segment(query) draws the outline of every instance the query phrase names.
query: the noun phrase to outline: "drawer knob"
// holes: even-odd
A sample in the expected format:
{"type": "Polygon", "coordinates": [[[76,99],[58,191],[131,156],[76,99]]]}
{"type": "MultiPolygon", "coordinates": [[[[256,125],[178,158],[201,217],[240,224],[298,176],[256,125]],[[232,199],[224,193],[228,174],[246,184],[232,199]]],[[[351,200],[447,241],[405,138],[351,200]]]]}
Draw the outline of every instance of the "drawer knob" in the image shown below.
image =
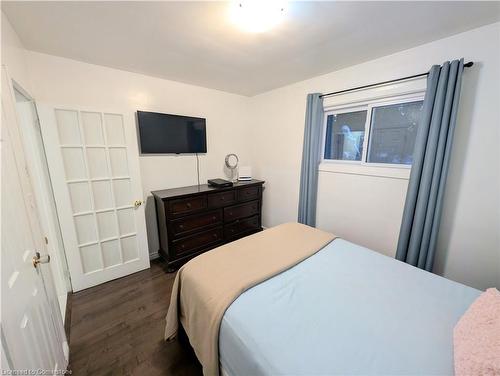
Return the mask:
{"type": "Polygon", "coordinates": [[[215,220],[217,219],[216,216],[213,216],[212,219],[215,220]]]}
{"type": "Polygon", "coordinates": [[[221,196],[221,200],[224,201],[225,201],[225,196],[221,196]]]}
{"type": "Polygon", "coordinates": [[[230,217],[231,216],[234,214],[231,212],[228,213],[230,217]]]}
{"type": "Polygon", "coordinates": [[[187,208],[191,208],[191,203],[187,203],[186,206],[187,208]]]}
{"type": "Polygon", "coordinates": [[[181,248],[184,249],[185,247],[184,243],[183,245],[182,243],[181,248]]]}
{"type": "Polygon", "coordinates": [[[184,227],[183,223],[182,225],[181,223],[179,226],[180,229],[183,229],[184,227]]]}
{"type": "Polygon", "coordinates": [[[213,237],[216,238],[219,236],[217,234],[213,234],[213,237]]]}

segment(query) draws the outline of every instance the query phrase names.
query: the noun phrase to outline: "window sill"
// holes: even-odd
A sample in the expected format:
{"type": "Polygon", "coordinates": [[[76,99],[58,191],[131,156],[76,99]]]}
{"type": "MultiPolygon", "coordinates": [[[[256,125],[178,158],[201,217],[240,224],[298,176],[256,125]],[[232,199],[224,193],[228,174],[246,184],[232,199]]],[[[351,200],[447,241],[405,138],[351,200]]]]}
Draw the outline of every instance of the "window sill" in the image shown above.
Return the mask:
{"type": "Polygon", "coordinates": [[[409,180],[411,167],[407,166],[387,166],[373,165],[364,163],[346,162],[322,161],[319,166],[319,172],[335,173],[370,176],[405,180],[409,180]]]}

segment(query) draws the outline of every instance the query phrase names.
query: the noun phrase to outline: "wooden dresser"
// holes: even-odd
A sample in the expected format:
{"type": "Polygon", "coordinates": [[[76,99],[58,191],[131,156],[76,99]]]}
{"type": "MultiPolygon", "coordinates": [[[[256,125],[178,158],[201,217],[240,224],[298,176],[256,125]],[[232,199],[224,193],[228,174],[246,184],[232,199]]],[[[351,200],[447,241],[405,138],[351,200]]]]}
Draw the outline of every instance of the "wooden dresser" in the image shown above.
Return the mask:
{"type": "Polygon", "coordinates": [[[228,188],[214,188],[207,185],[193,186],[156,191],[152,192],[155,199],[160,245],[159,253],[167,260],[169,268],[176,267],[197,255],[218,246],[262,230],[261,223],[261,214],[263,181],[253,180],[246,182],[239,182],[228,188]]]}

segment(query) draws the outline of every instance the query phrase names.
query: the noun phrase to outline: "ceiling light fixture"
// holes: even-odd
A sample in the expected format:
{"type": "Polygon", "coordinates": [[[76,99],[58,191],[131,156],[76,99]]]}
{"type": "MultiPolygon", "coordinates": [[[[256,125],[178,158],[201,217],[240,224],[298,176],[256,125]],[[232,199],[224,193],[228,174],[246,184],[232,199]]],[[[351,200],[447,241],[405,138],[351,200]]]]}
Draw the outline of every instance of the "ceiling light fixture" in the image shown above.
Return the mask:
{"type": "Polygon", "coordinates": [[[240,28],[246,31],[257,33],[266,31],[276,26],[282,21],[285,11],[286,1],[278,0],[243,0],[239,1],[236,1],[231,4],[230,15],[231,21],[240,28]]]}

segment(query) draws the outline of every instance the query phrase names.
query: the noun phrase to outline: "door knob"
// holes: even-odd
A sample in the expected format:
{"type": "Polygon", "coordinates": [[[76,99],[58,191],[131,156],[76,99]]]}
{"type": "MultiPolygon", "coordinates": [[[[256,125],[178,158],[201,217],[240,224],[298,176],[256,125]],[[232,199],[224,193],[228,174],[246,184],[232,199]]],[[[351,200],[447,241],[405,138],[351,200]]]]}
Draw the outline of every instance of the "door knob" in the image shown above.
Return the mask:
{"type": "Polygon", "coordinates": [[[141,200],[136,200],[134,203],[134,207],[137,209],[139,207],[143,204],[143,201],[141,200]]]}
{"type": "Polygon", "coordinates": [[[49,263],[50,261],[50,255],[46,254],[48,255],[41,256],[40,254],[41,253],[37,251],[36,250],[35,255],[32,259],[32,263],[35,268],[37,268],[38,264],[43,263],[49,263]]]}

